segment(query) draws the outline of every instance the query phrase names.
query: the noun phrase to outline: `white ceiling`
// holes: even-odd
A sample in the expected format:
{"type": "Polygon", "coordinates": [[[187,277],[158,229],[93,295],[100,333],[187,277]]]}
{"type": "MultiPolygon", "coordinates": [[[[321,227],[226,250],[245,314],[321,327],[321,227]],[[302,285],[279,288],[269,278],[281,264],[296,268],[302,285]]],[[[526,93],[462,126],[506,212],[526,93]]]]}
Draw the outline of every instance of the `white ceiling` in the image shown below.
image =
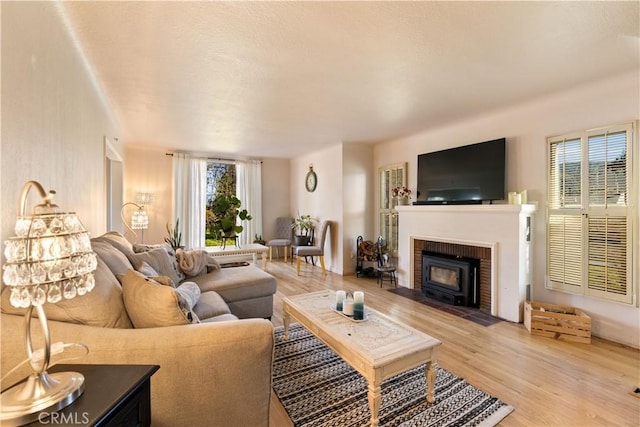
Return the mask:
{"type": "Polygon", "coordinates": [[[169,149],[255,157],[291,157],[341,142],[376,142],[415,133],[435,125],[457,120],[583,83],[640,68],[639,2],[205,2],[63,2],[60,7],[124,133],[119,138],[127,144],[156,145],[169,149]]]}

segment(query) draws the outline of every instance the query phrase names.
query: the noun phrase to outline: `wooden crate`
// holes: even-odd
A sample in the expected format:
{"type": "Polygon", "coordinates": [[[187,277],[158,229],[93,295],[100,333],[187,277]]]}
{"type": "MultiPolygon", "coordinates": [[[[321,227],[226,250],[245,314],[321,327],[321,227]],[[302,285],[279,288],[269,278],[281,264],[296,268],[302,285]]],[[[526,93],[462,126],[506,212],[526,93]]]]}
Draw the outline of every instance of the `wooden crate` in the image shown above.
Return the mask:
{"type": "Polygon", "coordinates": [[[591,321],[590,317],[580,310],[573,307],[527,301],[525,304],[525,312],[524,321],[526,329],[533,335],[537,335],[554,338],[559,340],[583,343],[591,343],[591,321]]]}

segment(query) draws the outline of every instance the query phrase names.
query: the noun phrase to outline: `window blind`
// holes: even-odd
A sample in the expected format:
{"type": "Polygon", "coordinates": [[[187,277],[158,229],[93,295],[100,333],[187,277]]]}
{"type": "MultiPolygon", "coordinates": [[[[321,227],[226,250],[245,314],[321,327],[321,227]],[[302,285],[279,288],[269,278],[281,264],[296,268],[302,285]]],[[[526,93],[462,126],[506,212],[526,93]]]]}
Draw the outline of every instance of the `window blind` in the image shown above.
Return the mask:
{"type": "Polygon", "coordinates": [[[563,136],[549,138],[547,233],[547,284],[548,288],[589,295],[622,302],[631,303],[633,294],[631,287],[631,221],[629,185],[630,181],[630,156],[632,125],[628,124],[563,136]]]}

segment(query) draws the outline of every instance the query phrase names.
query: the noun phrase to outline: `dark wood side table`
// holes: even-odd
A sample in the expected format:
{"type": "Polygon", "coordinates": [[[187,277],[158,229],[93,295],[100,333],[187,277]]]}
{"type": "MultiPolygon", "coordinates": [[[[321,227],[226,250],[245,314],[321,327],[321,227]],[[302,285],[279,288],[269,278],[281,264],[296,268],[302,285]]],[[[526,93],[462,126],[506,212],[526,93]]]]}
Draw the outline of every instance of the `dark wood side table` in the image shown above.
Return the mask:
{"type": "Polygon", "coordinates": [[[65,426],[151,426],[150,378],[160,367],[156,365],[88,365],[76,364],[74,365],[57,365],[47,371],[49,372],[66,371],[74,371],[83,374],[85,378],[85,389],[82,395],[72,404],[47,418],[42,418],[42,422],[33,422],[30,426],[48,425],[65,426]]]}

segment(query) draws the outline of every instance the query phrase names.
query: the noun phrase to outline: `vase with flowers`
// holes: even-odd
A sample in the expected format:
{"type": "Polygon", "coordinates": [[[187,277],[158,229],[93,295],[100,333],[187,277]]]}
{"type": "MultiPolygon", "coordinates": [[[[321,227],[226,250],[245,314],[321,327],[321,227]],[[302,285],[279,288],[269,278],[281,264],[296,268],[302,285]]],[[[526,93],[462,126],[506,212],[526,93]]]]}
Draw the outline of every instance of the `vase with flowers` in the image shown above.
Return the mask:
{"type": "Polygon", "coordinates": [[[411,197],[411,191],[408,187],[404,186],[400,186],[392,188],[392,194],[396,201],[396,205],[408,205],[409,201],[411,197]]]}

